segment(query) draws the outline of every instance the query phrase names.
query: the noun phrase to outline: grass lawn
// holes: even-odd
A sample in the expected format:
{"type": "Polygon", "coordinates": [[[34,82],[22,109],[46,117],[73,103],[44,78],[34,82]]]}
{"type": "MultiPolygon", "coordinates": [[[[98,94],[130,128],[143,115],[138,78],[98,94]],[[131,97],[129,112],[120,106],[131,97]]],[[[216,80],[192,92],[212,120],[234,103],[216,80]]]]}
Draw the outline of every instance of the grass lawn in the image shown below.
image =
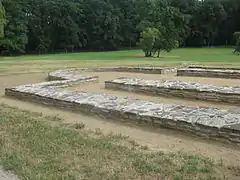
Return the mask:
{"type": "Polygon", "coordinates": [[[121,60],[132,61],[136,60],[141,61],[151,60],[160,61],[158,60],[165,61],[181,61],[204,62],[226,62],[238,63],[240,60],[240,56],[235,55],[232,53],[232,49],[228,48],[179,48],[181,49],[176,49],[169,53],[162,53],[160,58],[144,58],[144,53],[140,50],[119,51],[105,52],[92,52],[70,53],[51,54],[43,55],[26,55],[15,57],[3,57],[2,60],[8,60],[12,61],[17,60],[121,60]]]}
{"type": "Polygon", "coordinates": [[[64,179],[68,180],[79,179],[99,179],[108,180],[143,179],[190,180],[199,179],[222,179],[227,175],[232,175],[239,169],[233,168],[228,168],[214,162],[207,158],[199,156],[180,153],[149,152],[147,147],[142,147],[137,144],[132,142],[128,137],[114,134],[104,135],[99,131],[93,131],[85,130],[83,124],[69,126],[62,124],[60,117],[46,117],[40,114],[24,111],[1,104],[0,107],[0,163],[5,170],[10,170],[23,179],[30,179],[55,180],[64,179]],[[125,145],[122,145],[123,141],[125,145]]]}
{"type": "Polygon", "coordinates": [[[92,52],[70,53],[51,54],[43,55],[26,55],[15,57],[3,57],[2,60],[8,60],[12,61],[19,60],[114,60],[139,61],[144,61],[148,60],[153,61],[181,61],[204,62],[227,62],[238,63],[240,60],[240,56],[234,55],[232,52],[233,50],[229,48],[179,48],[181,49],[176,49],[169,53],[162,53],[162,57],[158,58],[144,58],[144,53],[140,50],[119,51],[105,52],[92,52]]]}
{"type": "Polygon", "coordinates": [[[46,72],[52,70],[61,68],[78,67],[93,67],[122,66],[177,66],[185,64],[195,64],[202,65],[217,66],[240,67],[240,56],[234,55],[231,48],[183,48],[181,49],[176,49],[169,53],[163,53],[161,58],[145,58],[144,53],[140,50],[105,52],[91,52],[73,53],[69,53],[38,55],[26,55],[14,57],[0,57],[0,75],[4,75],[16,73],[46,72]]]}

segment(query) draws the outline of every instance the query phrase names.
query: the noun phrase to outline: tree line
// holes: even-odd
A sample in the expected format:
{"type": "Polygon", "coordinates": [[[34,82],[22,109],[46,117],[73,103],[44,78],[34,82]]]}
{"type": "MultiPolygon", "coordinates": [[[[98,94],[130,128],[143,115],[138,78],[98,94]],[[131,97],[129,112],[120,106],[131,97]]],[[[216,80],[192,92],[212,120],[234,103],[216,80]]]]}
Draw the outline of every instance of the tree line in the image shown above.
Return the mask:
{"type": "Polygon", "coordinates": [[[69,52],[87,50],[97,50],[101,51],[135,47],[140,43],[146,48],[152,45],[147,43],[154,43],[154,53],[163,50],[167,51],[176,46],[182,47],[232,45],[236,43],[236,39],[234,33],[240,31],[240,0],[133,0],[0,0],[0,54],[43,53],[61,51],[65,51],[69,52]],[[150,38],[153,38],[159,41],[145,41],[150,38]]]}

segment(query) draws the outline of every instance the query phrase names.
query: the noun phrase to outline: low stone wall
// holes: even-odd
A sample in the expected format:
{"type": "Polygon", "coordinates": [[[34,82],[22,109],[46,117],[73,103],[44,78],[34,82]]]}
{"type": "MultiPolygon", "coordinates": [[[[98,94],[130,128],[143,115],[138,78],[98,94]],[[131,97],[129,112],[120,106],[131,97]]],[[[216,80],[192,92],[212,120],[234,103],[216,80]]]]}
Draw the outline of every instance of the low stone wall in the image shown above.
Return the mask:
{"type": "Polygon", "coordinates": [[[188,68],[192,68],[196,69],[194,68],[201,69],[212,69],[227,70],[240,70],[240,68],[230,67],[217,67],[209,66],[205,66],[191,65],[192,66],[188,66],[188,68]]]}
{"type": "Polygon", "coordinates": [[[53,72],[50,72],[48,75],[48,79],[50,80],[54,80],[75,79],[82,75],[76,75],[76,73],[93,72],[131,72],[136,73],[155,74],[161,74],[176,73],[178,68],[176,67],[171,68],[167,67],[164,68],[160,67],[110,67],[106,68],[74,68],[62,70],[58,70],[53,72]]]}
{"type": "Polygon", "coordinates": [[[203,100],[211,101],[228,103],[236,105],[240,105],[240,87],[221,86],[207,85],[196,83],[178,81],[160,80],[147,80],[135,78],[122,77],[115,80],[105,82],[105,88],[119,90],[143,93],[156,96],[165,96],[185,98],[203,100]]]}
{"type": "Polygon", "coordinates": [[[240,79],[240,70],[234,69],[228,69],[214,68],[216,69],[208,68],[195,68],[191,67],[193,68],[178,69],[177,72],[177,76],[186,76],[203,77],[209,77],[218,78],[235,79],[240,79]]]}
{"type": "Polygon", "coordinates": [[[120,72],[130,72],[137,73],[154,74],[160,74],[175,73],[177,72],[177,68],[169,68],[153,67],[118,67],[113,69],[115,70],[113,71],[120,72]]]}
{"type": "Polygon", "coordinates": [[[33,84],[24,85],[5,89],[5,95],[16,98],[44,104],[85,113],[89,115],[94,115],[108,119],[108,120],[113,119],[129,121],[140,124],[147,124],[156,127],[164,127],[189,132],[206,137],[228,141],[235,143],[240,143],[240,128],[238,127],[240,123],[240,114],[231,113],[226,110],[221,110],[213,108],[190,107],[164,104],[117,96],[101,93],[79,92],[66,90],[59,88],[65,85],[71,85],[76,83],[95,82],[96,77],[86,76],[81,75],[77,76],[73,74],[67,74],[71,71],[65,70],[67,71],[62,71],[62,77],[58,71],[49,74],[50,79],[65,79],[67,80],[62,80],[33,84]]]}

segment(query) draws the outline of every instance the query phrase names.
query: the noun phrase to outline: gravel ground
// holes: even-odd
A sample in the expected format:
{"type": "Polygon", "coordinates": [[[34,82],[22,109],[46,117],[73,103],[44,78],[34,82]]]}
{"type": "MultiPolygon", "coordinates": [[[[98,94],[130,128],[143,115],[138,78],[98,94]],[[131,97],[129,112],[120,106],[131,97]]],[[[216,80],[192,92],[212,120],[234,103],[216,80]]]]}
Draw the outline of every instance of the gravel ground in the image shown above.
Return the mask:
{"type": "Polygon", "coordinates": [[[4,171],[1,167],[0,170],[0,180],[19,180],[19,179],[16,175],[9,173],[11,172],[4,171]]]}

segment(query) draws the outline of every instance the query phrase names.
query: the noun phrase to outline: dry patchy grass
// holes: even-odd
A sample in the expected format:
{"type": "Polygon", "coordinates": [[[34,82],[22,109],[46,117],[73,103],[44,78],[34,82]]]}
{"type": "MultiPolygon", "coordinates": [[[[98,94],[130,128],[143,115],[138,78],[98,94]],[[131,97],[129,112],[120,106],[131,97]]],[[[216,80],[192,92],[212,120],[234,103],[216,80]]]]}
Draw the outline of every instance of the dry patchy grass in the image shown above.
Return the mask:
{"type": "Polygon", "coordinates": [[[46,117],[41,114],[24,111],[1,104],[0,107],[0,164],[7,170],[11,170],[23,179],[64,179],[68,180],[79,179],[102,179],[106,180],[125,179],[153,179],[178,180],[227,179],[226,172],[230,172],[229,177],[235,177],[239,174],[238,167],[230,167],[226,168],[222,165],[217,164],[210,159],[205,157],[181,153],[148,152],[146,147],[139,148],[139,145],[133,142],[131,147],[117,142],[124,141],[132,142],[128,137],[118,134],[103,135],[99,129],[91,132],[84,130],[84,124],[66,125],[60,125],[62,120],[58,117],[46,117]]]}

